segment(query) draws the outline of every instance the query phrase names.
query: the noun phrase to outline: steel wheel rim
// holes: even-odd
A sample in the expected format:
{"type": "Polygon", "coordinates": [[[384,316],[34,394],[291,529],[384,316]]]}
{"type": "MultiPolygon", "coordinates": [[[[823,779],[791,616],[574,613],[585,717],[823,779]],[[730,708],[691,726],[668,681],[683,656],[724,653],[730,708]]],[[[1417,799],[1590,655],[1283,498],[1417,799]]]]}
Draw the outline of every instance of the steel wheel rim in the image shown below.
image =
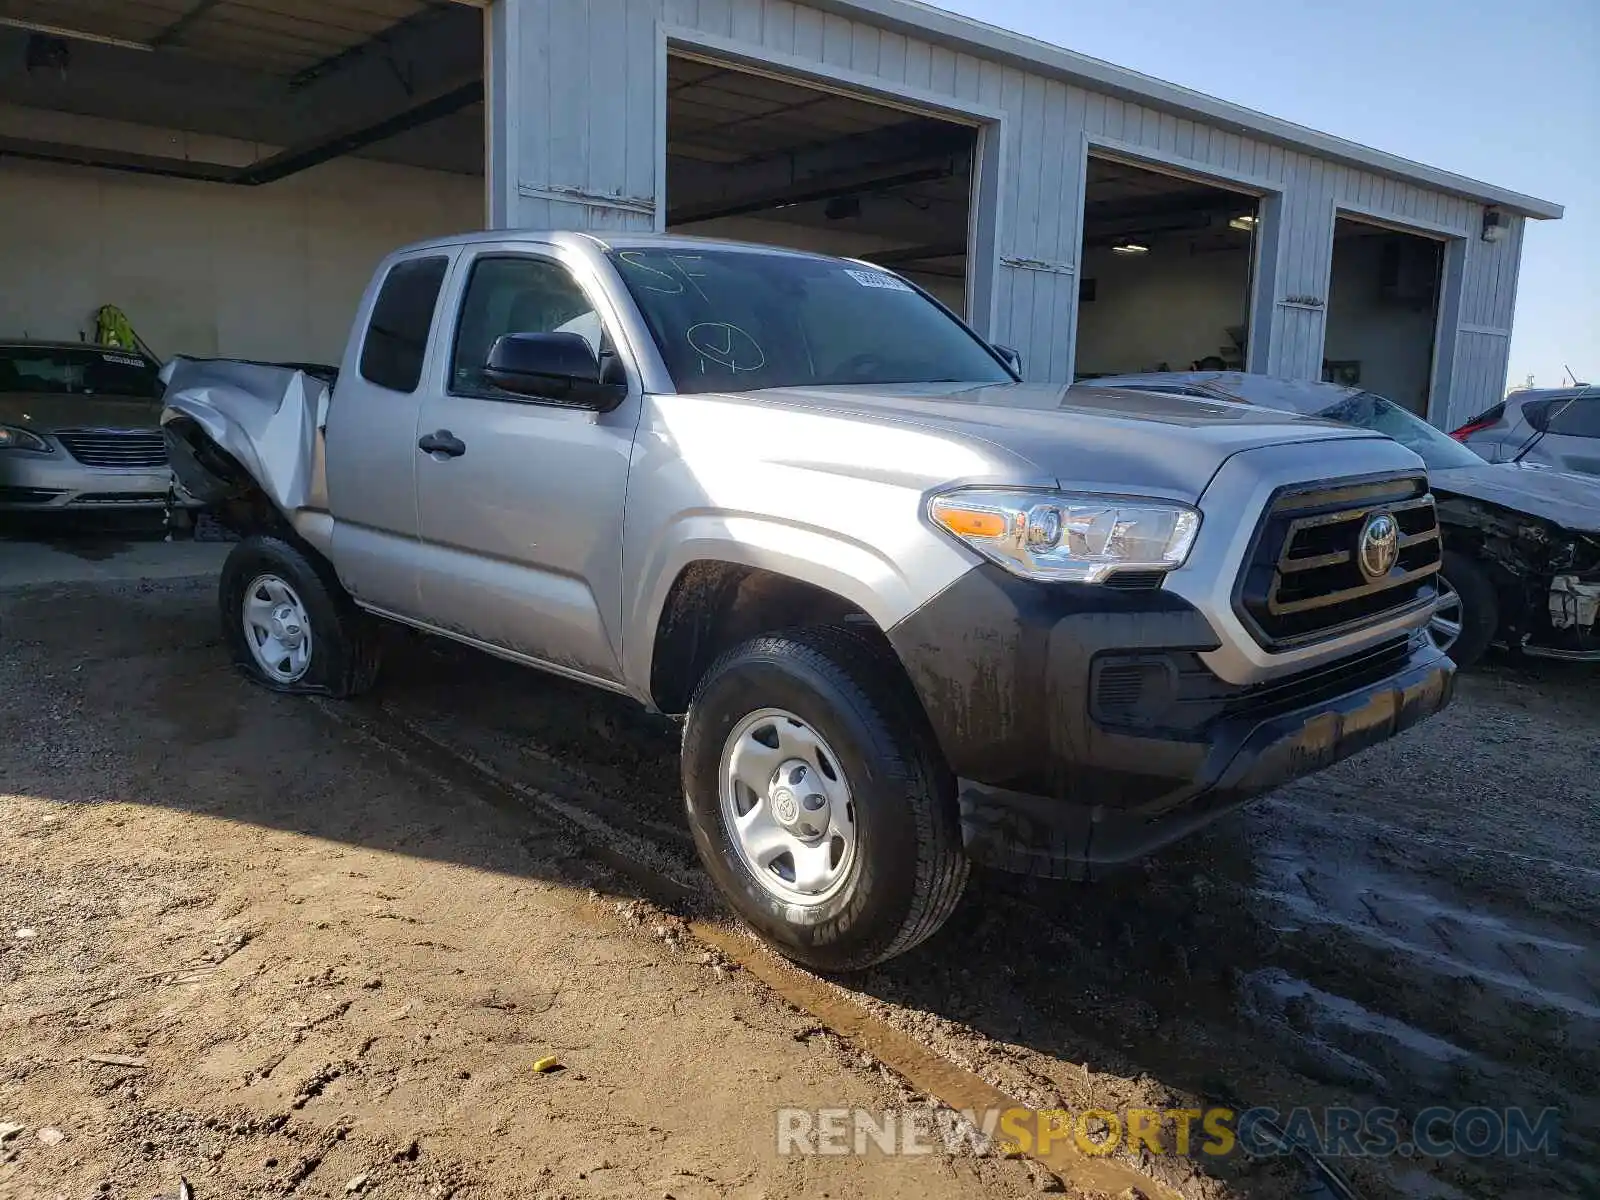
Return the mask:
{"type": "Polygon", "coordinates": [[[719,770],[723,819],[734,851],[763,889],[787,904],[810,908],[828,902],[843,888],[853,865],[858,843],[853,797],[838,758],[821,735],[797,716],[783,709],[767,708],[749,714],[736,724],[724,743],[719,770]]]}
{"type": "Polygon", "coordinates": [[[1460,594],[1441,574],[1437,580],[1438,596],[1434,612],[1429,622],[1428,631],[1437,649],[1443,652],[1449,652],[1459,640],[1463,629],[1463,604],[1460,594]]]}
{"type": "Polygon", "coordinates": [[[265,675],[277,682],[292,683],[303,677],[309,668],[313,649],[313,637],[310,619],[303,602],[290,584],[275,574],[263,574],[255,578],[245,590],[242,606],[242,621],[246,642],[257,665],[265,675]]]}

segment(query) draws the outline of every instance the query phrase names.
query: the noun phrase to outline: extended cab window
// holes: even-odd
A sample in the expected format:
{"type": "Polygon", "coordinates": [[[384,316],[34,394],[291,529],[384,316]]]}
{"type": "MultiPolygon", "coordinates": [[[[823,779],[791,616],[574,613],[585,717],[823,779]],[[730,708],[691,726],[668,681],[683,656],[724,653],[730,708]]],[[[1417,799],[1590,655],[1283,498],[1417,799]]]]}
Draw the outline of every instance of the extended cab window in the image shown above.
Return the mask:
{"type": "Polygon", "coordinates": [[[390,269],[377,296],[362,350],[359,370],[365,379],[381,387],[400,392],[413,392],[419,383],[434,309],[449,261],[444,256],[404,260],[390,269]]]}
{"type": "Polygon", "coordinates": [[[583,336],[597,356],[601,350],[602,335],[599,315],[567,270],[555,262],[524,256],[482,257],[473,265],[462,306],[451,359],[450,390],[458,394],[504,399],[505,395],[485,380],[483,368],[496,339],[508,333],[574,332],[583,336]]]}

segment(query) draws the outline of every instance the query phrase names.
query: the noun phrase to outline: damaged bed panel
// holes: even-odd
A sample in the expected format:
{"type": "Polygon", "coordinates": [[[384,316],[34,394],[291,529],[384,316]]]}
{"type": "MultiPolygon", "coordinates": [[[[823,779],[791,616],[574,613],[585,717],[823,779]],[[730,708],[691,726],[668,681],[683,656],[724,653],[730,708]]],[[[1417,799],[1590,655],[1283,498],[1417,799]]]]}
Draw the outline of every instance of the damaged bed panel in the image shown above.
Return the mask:
{"type": "Polygon", "coordinates": [[[331,532],[325,468],[324,435],[330,392],[328,384],[299,367],[217,360],[194,360],[179,357],[166,368],[167,388],[162,422],[174,471],[187,491],[214,507],[258,491],[307,541],[326,554],[331,532]]]}

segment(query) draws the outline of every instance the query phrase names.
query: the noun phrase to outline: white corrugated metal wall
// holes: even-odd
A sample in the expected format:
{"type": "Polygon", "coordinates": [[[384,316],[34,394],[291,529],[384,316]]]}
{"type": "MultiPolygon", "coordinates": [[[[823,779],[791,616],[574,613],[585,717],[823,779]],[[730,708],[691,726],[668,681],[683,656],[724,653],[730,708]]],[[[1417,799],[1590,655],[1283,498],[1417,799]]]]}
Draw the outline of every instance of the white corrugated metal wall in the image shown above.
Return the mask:
{"type": "Polygon", "coordinates": [[[992,199],[978,215],[975,323],[995,340],[1018,347],[1035,379],[1071,378],[1085,157],[1090,147],[1259,191],[1279,221],[1256,293],[1254,368],[1296,377],[1319,376],[1336,208],[1454,240],[1443,303],[1432,420],[1448,428],[1495,402],[1503,391],[1524,221],[1514,217],[1509,235],[1493,245],[1479,239],[1484,205],[1062,81],[876,24],[784,0],[495,0],[491,12],[490,214],[495,223],[529,227],[652,228],[663,200],[665,105],[664,55],[670,43],[769,65],[870,94],[874,91],[990,121],[984,170],[997,172],[992,199]]]}

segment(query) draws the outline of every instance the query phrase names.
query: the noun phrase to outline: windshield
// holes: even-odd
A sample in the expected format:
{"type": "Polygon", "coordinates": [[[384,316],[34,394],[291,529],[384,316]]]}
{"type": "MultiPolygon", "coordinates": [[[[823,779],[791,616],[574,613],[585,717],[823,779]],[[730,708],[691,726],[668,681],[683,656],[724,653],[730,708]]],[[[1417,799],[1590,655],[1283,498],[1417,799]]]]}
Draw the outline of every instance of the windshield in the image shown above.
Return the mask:
{"type": "Polygon", "coordinates": [[[1482,466],[1484,460],[1420,418],[1390,400],[1370,392],[1363,392],[1317,412],[1318,416],[1376,431],[1393,439],[1419,455],[1430,470],[1482,466]]]}
{"type": "Polygon", "coordinates": [[[81,348],[0,346],[0,393],[23,393],[69,395],[104,395],[158,399],[163,390],[156,365],[137,354],[106,347],[87,345],[81,348]]]}
{"type": "Polygon", "coordinates": [[[655,339],[679,392],[764,389],[796,386],[898,384],[946,382],[1009,383],[1013,377],[976,336],[908,284],[882,271],[818,257],[726,249],[627,249],[610,255],[655,339]]]}

